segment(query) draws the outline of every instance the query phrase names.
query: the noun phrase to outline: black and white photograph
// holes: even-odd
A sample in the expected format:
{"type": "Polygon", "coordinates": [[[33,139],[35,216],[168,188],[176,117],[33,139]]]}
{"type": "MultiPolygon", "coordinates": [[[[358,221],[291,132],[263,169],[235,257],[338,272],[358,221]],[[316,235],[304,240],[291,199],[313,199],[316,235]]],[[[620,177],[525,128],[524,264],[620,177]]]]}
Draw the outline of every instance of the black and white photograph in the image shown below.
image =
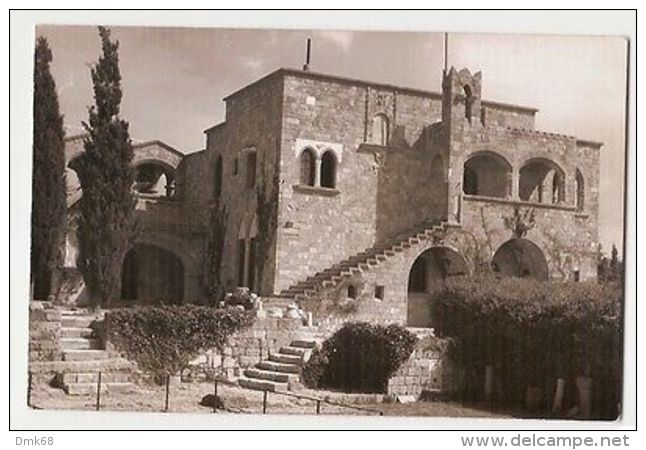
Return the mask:
{"type": "Polygon", "coordinates": [[[430,31],[273,27],[135,25],[99,19],[83,24],[36,22],[30,47],[33,78],[21,82],[31,90],[29,148],[14,148],[27,162],[30,192],[21,193],[29,219],[26,253],[25,297],[11,297],[12,308],[24,309],[27,332],[24,405],[30,410],[173,415],[277,416],[288,423],[295,414],[322,420],[332,416],[369,417],[377,424],[393,417],[414,417],[430,428],[437,418],[509,420],[523,419],[596,426],[615,423],[625,415],[625,311],[625,260],[634,254],[625,244],[628,90],[630,39],[617,35],[480,32],[439,28],[430,31]]]}

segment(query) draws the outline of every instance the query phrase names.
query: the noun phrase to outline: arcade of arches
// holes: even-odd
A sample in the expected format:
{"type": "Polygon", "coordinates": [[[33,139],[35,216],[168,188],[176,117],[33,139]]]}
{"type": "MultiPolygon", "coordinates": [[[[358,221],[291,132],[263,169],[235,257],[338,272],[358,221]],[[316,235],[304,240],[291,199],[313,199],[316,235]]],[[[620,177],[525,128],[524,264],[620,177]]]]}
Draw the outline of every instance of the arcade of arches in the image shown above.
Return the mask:
{"type": "MultiPolygon", "coordinates": [[[[419,255],[412,265],[408,274],[407,325],[414,327],[434,327],[433,305],[431,298],[433,290],[441,281],[451,277],[464,276],[469,274],[468,266],[463,256],[451,248],[438,246],[429,248],[419,255]]],[[[531,278],[543,281],[547,280],[549,276],[548,266],[543,253],[537,245],[526,239],[512,239],[501,245],[495,253],[491,263],[494,273],[504,276],[531,278]]]]}

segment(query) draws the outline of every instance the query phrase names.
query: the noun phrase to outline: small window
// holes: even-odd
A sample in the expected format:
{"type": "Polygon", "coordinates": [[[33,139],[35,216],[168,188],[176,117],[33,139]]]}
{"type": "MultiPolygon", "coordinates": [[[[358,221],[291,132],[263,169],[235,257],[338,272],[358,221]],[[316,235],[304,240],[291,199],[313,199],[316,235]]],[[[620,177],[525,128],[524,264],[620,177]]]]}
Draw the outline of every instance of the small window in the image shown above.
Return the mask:
{"type": "Polygon", "coordinates": [[[234,160],[233,171],[233,175],[237,175],[238,173],[238,158],[237,156],[234,160]]]}
{"type": "Polygon", "coordinates": [[[352,299],[356,299],[357,295],[357,290],[355,286],[353,285],[349,285],[347,289],[347,297],[352,299]]]}
{"type": "Polygon", "coordinates": [[[384,146],[388,144],[389,133],[389,129],[388,118],[383,114],[378,114],[373,118],[372,127],[372,136],[371,143],[384,146]]]}
{"type": "Polygon", "coordinates": [[[578,269],[573,271],[573,278],[575,282],[579,282],[580,280],[580,272],[578,269]]]}
{"type": "Polygon", "coordinates": [[[247,188],[252,188],[255,186],[256,170],[256,151],[251,151],[247,153],[246,158],[247,162],[246,167],[246,184],[247,188]]]}
{"type": "Polygon", "coordinates": [[[375,295],[374,293],[375,299],[381,300],[384,300],[384,297],[385,289],[383,285],[378,285],[376,286],[375,287],[375,295]]]}
{"type": "Polygon", "coordinates": [[[320,179],[321,187],[330,188],[336,188],[336,167],[337,163],[336,158],[333,152],[328,150],[323,155],[321,159],[321,174],[320,179]]]}
{"type": "Polygon", "coordinates": [[[301,185],[314,186],[315,184],[316,158],[314,152],[311,148],[307,148],[301,153],[300,160],[300,181],[301,185]]]}
{"type": "Polygon", "coordinates": [[[470,86],[466,85],[465,85],[463,89],[464,89],[465,101],[465,118],[469,120],[470,121],[472,116],[472,112],[473,98],[472,92],[470,86]]]}

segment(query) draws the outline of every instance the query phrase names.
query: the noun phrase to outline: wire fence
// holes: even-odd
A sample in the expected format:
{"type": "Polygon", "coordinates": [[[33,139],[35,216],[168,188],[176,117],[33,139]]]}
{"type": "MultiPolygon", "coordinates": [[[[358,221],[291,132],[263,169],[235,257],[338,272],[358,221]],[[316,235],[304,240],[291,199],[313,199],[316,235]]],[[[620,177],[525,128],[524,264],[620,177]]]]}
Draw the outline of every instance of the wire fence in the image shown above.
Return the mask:
{"type": "MultiPolygon", "coordinates": [[[[259,413],[264,414],[289,412],[291,403],[272,402],[272,399],[291,398],[298,401],[298,409],[300,413],[323,414],[325,408],[329,413],[349,410],[368,415],[383,415],[383,410],[356,405],[317,396],[300,394],[294,392],[252,389],[240,386],[233,382],[217,377],[212,381],[212,404],[207,404],[213,414],[223,410],[228,412],[241,413],[259,413]],[[229,407],[225,407],[223,400],[225,396],[232,395],[230,390],[227,394],[222,392],[221,386],[234,387],[253,396],[262,395],[261,405],[256,410],[247,408],[243,410],[229,407]],[[332,410],[323,407],[332,407],[332,410]]],[[[97,411],[108,408],[112,410],[111,405],[106,405],[103,397],[108,393],[107,398],[113,400],[117,398],[121,400],[126,400],[130,397],[141,396],[141,393],[110,393],[104,380],[103,373],[98,371],[95,393],[88,393],[78,401],[83,403],[84,409],[89,407],[97,411]]],[[[171,376],[166,376],[163,383],[163,407],[156,411],[170,412],[173,400],[171,376]]],[[[28,375],[27,398],[27,404],[29,408],[40,409],[40,407],[34,405],[33,375],[30,371],[28,375]]],[[[181,398],[175,400],[181,403],[181,398]]],[[[205,391],[200,391],[201,396],[205,391]]]]}

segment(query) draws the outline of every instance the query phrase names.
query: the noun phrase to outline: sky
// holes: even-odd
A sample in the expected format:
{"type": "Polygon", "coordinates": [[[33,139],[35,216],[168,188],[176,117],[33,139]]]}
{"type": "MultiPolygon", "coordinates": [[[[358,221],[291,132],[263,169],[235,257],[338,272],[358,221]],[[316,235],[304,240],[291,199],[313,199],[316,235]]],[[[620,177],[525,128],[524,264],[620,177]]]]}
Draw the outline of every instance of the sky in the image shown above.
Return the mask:
{"type": "MultiPolygon", "coordinates": [[[[159,139],[185,153],[204,149],[203,130],[224,120],[224,96],[281,67],[301,68],[303,64],[306,38],[312,38],[312,71],[440,92],[443,61],[443,34],[436,33],[383,32],[182,28],[112,27],[112,36],[120,42],[119,54],[123,88],[122,117],[129,121],[132,139],[140,141],[159,139]]],[[[536,120],[537,129],[601,142],[599,231],[601,244],[606,252],[614,243],[621,249],[623,241],[623,203],[625,140],[626,42],[618,37],[476,34],[450,33],[448,65],[483,72],[482,95],[485,99],[539,108],[536,120]]],[[[54,56],[52,67],[68,136],[82,131],[81,121],[87,120],[87,108],[92,102],[90,67],[100,56],[100,43],[97,28],[84,26],[38,26],[35,35],[47,37],[54,56]]]]}

